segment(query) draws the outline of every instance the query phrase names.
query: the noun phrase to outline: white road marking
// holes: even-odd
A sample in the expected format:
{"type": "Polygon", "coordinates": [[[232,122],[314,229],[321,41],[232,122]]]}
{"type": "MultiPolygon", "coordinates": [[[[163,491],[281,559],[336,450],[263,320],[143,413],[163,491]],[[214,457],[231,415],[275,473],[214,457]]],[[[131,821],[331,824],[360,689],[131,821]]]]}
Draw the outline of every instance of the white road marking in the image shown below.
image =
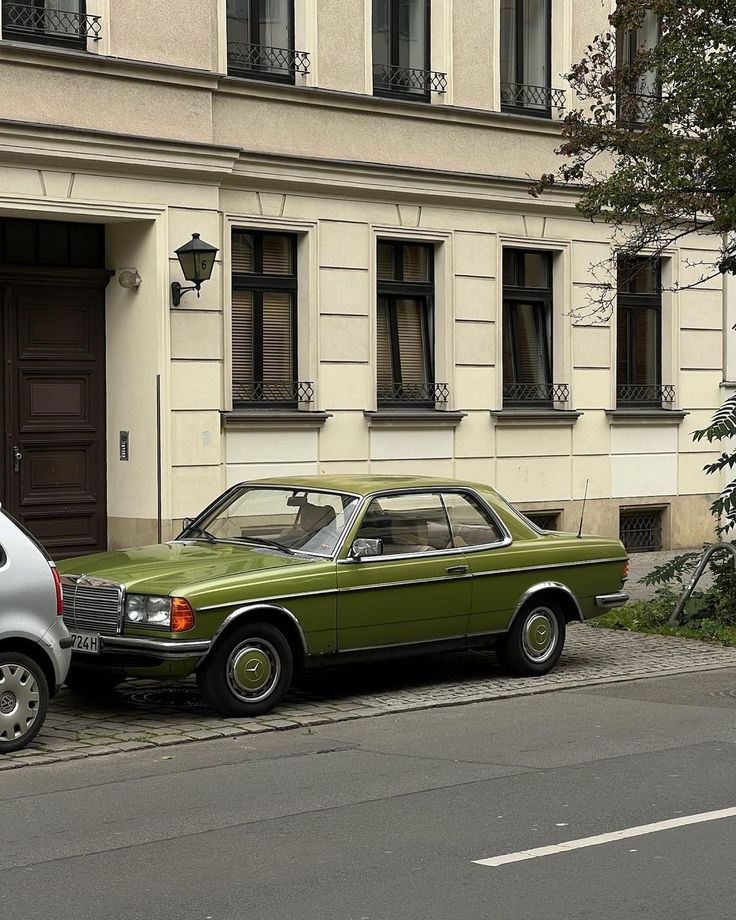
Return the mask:
{"type": "Polygon", "coordinates": [[[561,843],[473,861],[475,864],[493,867],[600,845],[690,825],[736,817],[736,807],[723,809],[681,817],[584,838],[567,841],[561,843]]]}

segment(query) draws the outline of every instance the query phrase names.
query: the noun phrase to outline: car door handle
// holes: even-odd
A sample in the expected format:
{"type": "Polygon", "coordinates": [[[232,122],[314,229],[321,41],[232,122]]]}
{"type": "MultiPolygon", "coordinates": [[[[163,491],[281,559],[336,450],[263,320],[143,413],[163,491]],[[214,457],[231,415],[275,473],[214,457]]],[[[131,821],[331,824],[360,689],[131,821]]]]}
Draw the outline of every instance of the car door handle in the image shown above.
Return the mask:
{"type": "Polygon", "coordinates": [[[450,575],[459,574],[466,574],[468,571],[468,565],[453,565],[455,566],[450,566],[445,569],[446,574],[450,575]]]}

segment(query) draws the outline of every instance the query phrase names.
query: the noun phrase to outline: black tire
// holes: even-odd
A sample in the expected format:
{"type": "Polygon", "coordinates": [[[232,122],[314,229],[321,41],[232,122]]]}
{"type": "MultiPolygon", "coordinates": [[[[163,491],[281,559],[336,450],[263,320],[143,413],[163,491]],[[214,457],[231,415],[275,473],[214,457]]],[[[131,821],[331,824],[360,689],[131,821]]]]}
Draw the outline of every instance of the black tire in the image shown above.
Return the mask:
{"type": "Polygon", "coordinates": [[[65,680],[66,686],[75,693],[85,697],[109,694],[125,679],[123,675],[105,670],[72,665],[65,680]]]}
{"type": "Polygon", "coordinates": [[[268,623],[252,622],[235,628],[220,639],[197,671],[197,681],[200,692],[207,705],[222,715],[233,716],[258,716],[270,712],[283,698],[291,682],[293,671],[293,655],[289,642],[279,629],[268,623]]]}
{"type": "Polygon", "coordinates": [[[497,656],[504,669],[510,673],[519,676],[538,676],[548,673],[556,663],[562,652],[565,640],[565,616],[557,603],[540,600],[527,602],[516,617],[507,635],[500,640],[497,649],[497,656]]]}
{"type": "Polygon", "coordinates": [[[42,667],[34,660],[24,654],[7,651],[0,654],[0,755],[21,749],[31,742],[41,729],[47,714],[49,695],[48,683],[42,667]]]}

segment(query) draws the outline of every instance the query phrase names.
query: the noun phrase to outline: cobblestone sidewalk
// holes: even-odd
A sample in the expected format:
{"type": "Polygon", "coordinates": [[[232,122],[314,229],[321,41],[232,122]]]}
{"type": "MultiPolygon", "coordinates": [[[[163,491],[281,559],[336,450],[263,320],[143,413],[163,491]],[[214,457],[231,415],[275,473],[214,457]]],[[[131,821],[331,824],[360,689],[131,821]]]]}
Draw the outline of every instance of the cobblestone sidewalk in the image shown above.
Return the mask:
{"type": "Polygon", "coordinates": [[[569,629],[565,652],[553,673],[541,678],[511,678],[500,673],[492,653],[468,652],[405,661],[339,668],[303,674],[278,710],[260,719],[228,719],[217,717],[203,705],[192,683],[164,685],[138,681],[128,682],[105,701],[88,702],[65,688],[53,702],[42,733],[29,748],[0,759],[0,770],[192,741],[286,729],[399,712],[492,700],[633,679],[736,666],[736,648],[722,648],[690,640],[592,629],[579,624],[569,629]]]}

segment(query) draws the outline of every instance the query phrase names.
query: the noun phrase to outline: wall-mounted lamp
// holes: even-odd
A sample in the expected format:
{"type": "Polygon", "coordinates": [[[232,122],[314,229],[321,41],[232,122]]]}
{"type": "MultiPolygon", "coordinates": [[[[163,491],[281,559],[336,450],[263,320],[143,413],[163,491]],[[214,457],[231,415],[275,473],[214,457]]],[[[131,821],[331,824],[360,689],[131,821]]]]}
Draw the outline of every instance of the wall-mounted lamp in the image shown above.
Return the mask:
{"type": "Polygon", "coordinates": [[[196,289],[198,298],[201,284],[211,278],[215,259],[218,249],[201,240],[199,233],[194,233],[190,241],[178,248],[175,252],[186,280],[194,283],[190,286],[184,287],[178,282],[172,282],[171,286],[173,307],[179,306],[183,293],[196,289]]]}

